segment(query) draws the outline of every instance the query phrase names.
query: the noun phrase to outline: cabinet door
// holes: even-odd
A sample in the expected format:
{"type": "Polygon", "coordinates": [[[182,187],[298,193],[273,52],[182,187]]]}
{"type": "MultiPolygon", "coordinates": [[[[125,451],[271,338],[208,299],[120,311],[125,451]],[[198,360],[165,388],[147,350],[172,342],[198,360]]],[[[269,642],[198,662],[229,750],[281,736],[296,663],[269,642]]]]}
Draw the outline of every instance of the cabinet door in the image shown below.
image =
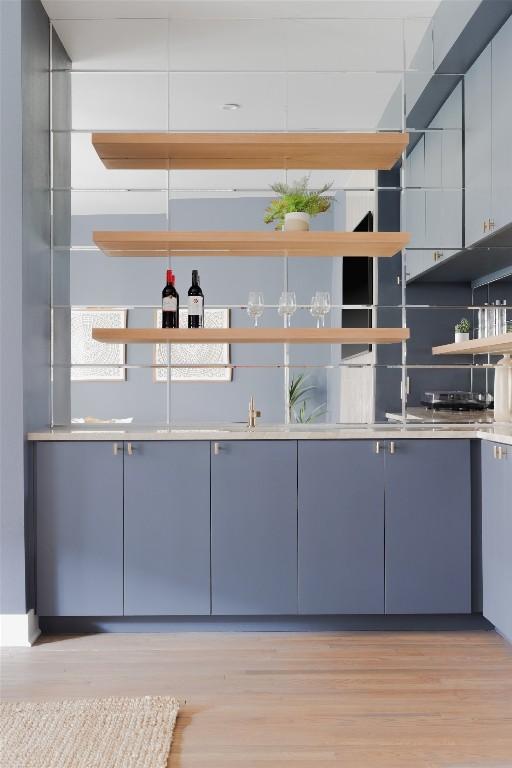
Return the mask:
{"type": "Polygon", "coordinates": [[[512,84],[511,80],[512,66],[512,16],[495,36],[492,42],[492,198],[492,216],[496,230],[512,222],[512,154],[510,146],[512,119],[512,84]]]}
{"type": "Polygon", "coordinates": [[[124,610],[126,615],[201,615],[210,613],[210,453],[208,442],[181,442],[135,442],[132,456],[125,452],[125,528],[124,610]]]}
{"type": "Polygon", "coordinates": [[[112,443],[38,443],[36,450],[37,568],[37,613],[43,616],[114,616],[123,614],[123,456],[121,447],[115,456],[112,443]]]}
{"type": "Polygon", "coordinates": [[[212,564],[212,613],[217,615],[272,614],[297,614],[297,445],[295,441],[266,441],[229,441],[218,444],[217,455],[214,447],[211,462],[211,542],[212,564]]]}
{"type": "Polygon", "coordinates": [[[491,216],[492,136],[490,115],[492,102],[491,91],[491,46],[489,45],[468,71],[465,78],[465,246],[469,245],[485,236],[483,224],[491,216]]]}
{"type": "Polygon", "coordinates": [[[395,454],[386,452],[385,528],[386,545],[385,564],[385,597],[386,613],[395,614],[424,613],[467,613],[471,611],[471,508],[470,485],[470,441],[440,440],[398,440],[395,454]]]}
{"type": "Polygon", "coordinates": [[[430,268],[435,265],[435,261],[432,250],[418,249],[413,250],[408,248],[406,252],[406,276],[408,281],[410,281],[430,268]]]}
{"type": "Polygon", "coordinates": [[[299,441],[298,480],[298,568],[299,612],[305,614],[347,613],[380,614],[384,613],[384,467],[383,454],[375,452],[376,443],[368,441],[299,441]]]}
{"type": "Polygon", "coordinates": [[[501,446],[503,459],[496,458],[494,453],[496,445],[484,442],[482,446],[482,559],[483,581],[483,614],[489,620],[512,641],[512,446],[501,446]]]}

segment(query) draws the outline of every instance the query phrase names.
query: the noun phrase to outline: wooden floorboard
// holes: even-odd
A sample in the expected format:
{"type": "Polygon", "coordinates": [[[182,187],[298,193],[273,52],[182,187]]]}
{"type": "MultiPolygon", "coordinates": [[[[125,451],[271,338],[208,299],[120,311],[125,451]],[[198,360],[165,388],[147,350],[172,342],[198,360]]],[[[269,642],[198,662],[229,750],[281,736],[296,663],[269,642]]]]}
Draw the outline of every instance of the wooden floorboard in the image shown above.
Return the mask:
{"type": "Polygon", "coordinates": [[[276,766],[370,768],[512,768],[512,648],[494,632],[428,633],[191,633],[140,635],[107,634],[77,637],[42,638],[34,648],[2,651],[1,682],[3,699],[38,700],[71,697],[164,694],[177,696],[182,704],[168,768],[220,768],[276,766]]]}

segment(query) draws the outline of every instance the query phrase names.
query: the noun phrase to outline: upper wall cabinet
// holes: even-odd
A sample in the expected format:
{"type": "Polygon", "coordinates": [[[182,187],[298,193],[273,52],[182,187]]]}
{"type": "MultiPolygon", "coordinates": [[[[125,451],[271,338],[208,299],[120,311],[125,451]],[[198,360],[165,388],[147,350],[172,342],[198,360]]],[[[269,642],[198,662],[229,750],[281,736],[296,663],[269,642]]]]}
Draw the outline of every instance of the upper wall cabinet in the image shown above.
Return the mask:
{"type": "Polygon", "coordinates": [[[512,86],[511,82],[512,68],[512,16],[496,36],[492,44],[492,149],[493,153],[492,164],[492,206],[491,217],[495,220],[492,229],[498,230],[512,221],[512,155],[511,146],[512,124],[512,86]]]}
{"type": "Polygon", "coordinates": [[[510,75],[512,68],[512,17],[502,28],[469,70],[465,79],[465,245],[470,245],[480,240],[489,233],[500,229],[512,221],[512,154],[510,150],[510,128],[512,120],[512,89],[510,75]]]}
{"type": "Polygon", "coordinates": [[[405,171],[404,218],[403,227],[410,232],[411,238],[407,254],[407,271],[409,280],[430,268],[462,247],[462,85],[459,84],[442,106],[408,156],[405,171]]]}

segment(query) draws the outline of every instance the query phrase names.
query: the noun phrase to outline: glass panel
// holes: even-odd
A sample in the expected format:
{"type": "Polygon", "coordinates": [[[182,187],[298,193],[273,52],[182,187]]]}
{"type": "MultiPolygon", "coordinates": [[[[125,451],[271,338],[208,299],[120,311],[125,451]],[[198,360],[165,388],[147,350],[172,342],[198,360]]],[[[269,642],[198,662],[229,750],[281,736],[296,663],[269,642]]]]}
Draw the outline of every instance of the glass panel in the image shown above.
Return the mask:
{"type": "Polygon", "coordinates": [[[208,130],[231,131],[286,130],[286,75],[282,73],[237,73],[193,72],[171,74],[169,85],[169,130],[208,130]],[[240,108],[230,109],[223,108],[227,104],[235,104],[240,108]]]}
{"type": "Polygon", "coordinates": [[[288,74],[288,129],[302,131],[360,131],[401,130],[403,125],[402,108],[402,76],[398,73],[366,73],[301,72],[288,74]]]}
{"type": "MultiPolygon", "coordinates": [[[[65,225],[54,227],[54,246],[67,247],[71,246],[79,248],[93,246],[93,231],[98,230],[158,230],[167,228],[167,193],[152,191],[115,192],[105,191],[72,191],[71,196],[71,231],[65,225]]],[[[54,215],[57,222],[69,222],[69,212],[70,199],[69,192],[56,191],[53,195],[54,215]]]]}
{"type": "Polygon", "coordinates": [[[57,132],[52,135],[53,142],[54,162],[53,184],[55,189],[66,189],[71,187],[77,190],[91,189],[118,190],[147,189],[160,190],[167,189],[167,172],[163,170],[113,170],[105,168],[93,146],[89,132],[75,133],[57,132]],[[62,158],[70,155],[71,166],[62,162],[62,158]]]}
{"type": "MultiPolygon", "coordinates": [[[[59,82],[63,77],[66,83],[71,80],[71,126],[73,130],[100,131],[108,130],[127,131],[147,131],[168,130],[168,73],[112,73],[54,72],[52,76],[53,87],[61,87],[59,82]]],[[[69,130],[69,123],[59,114],[55,114],[53,122],[53,130],[69,130]]]]}
{"type": "Polygon", "coordinates": [[[53,22],[55,29],[71,59],[73,70],[166,70],[168,61],[167,19],[119,19],[58,19],[53,22]]]}

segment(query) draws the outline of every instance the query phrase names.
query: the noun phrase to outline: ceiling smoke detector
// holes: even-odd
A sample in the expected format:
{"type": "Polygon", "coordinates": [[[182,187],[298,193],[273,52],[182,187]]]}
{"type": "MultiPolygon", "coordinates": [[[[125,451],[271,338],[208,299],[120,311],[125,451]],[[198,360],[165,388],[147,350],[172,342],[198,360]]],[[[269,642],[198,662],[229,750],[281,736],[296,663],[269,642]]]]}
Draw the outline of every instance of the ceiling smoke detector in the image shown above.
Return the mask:
{"type": "Polygon", "coordinates": [[[240,109],[241,105],[237,103],[226,103],[222,105],[222,109],[228,111],[232,111],[240,109]]]}

